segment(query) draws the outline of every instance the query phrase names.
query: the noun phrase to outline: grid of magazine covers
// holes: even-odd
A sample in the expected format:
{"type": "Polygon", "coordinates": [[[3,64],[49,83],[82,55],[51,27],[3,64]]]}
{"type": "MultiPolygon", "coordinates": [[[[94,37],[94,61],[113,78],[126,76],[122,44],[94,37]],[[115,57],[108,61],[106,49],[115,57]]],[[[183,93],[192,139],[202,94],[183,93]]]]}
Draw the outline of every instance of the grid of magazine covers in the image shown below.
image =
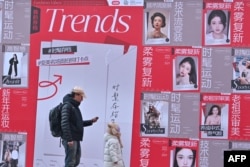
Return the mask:
{"type": "Polygon", "coordinates": [[[119,124],[122,136],[123,152],[122,156],[125,166],[136,167],[155,167],[160,165],[168,167],[223,167],[223,152],[233,150],[250,150],[250,127],[248,106],[250,99],[250,23],[247,19],[250,14],[250,0],[143,0],[125,0],[108,0],[109,6],[87,5],[82,2],[61,1],[53,0],[0,0],[0,50],[1,54],[0,58],[2,78],[0,85],[0,92],[2,96],[1,106],[0,143],[0,166],[17,167],[33,166],[38,167],[63,166],[65,153],[59,139],[52,136],[49,127],[48,118],[49,110],[62,101],[63,96],[69,92],[73,86],[77,85],[83,88],[87,97],[80,106],[84,119],[99,116],[98,122],[89,128],[84,129],[84,139],[81,143],[82,153],[79,167],[103,167],[103,153],[104,143],[103,136],[106,131],[107,123],[114,122],[119,124]]]}
{"type": "Polygon", "coordinates": [[[0,62],[1,66],[0,71],[2,75],[0,84],[1,102],[1,111],[0,115],[1,119],[0,130],[0,167],[25,167],[29,158],[27,150],[31,151],[32,145],[28,147],[28,134],[32,136],[34,129],[31,125],[35,123],[31,113],[34,108],[29,103],[28,97],[35,98],[28,89],[29,75],[28,77],[30,50],[30,23],[31,15],[30,11],[31,5],[31,1],[27,0],[19,0],[14,2],[13,0],[0,0],[0,62]],[[27,120],[27,116],[31,116],[27,120]]]}
{"type": "Polygon", "coordinates": [[[227,150],[249,150],[250,131],[248,118],[249,114],[247,105],[250,100],[249,92],[250,84],[250,63],[249,32],[250,24],[244,21],[250,11],[249,2],[237,1],[232,2],[190,1],[181,1],[175,0],[171,2],[146,1],[144,6],[143,37],[143,44],[140,72],[141,81],[140,102],[135,102],[136,112],[140,111],[140,115],[134,122],[140,122],[140,138],[138,144],[134,144],[138,147],[138,152],[133,151],[132,156],[141,155],[137,165],[144,166],[156,166],[159,161],[165,166],[176,167],[184,166],[193,167],[222,167],[224,162],[223,152],[227,150]]]}

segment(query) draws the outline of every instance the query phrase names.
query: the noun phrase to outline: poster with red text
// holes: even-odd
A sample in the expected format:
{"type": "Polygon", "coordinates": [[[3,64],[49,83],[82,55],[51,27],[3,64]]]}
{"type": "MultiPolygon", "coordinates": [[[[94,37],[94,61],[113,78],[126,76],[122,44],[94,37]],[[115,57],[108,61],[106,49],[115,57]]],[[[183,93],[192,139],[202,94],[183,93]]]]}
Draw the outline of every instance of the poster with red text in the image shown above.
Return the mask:
{"type": "Polygon", "coordinates": [[[201,73],[201,92],[220,93],[218,92],[227,93],[249,93],[249,84],[248,80],[250,80],[250,70],[249,72],[250,64],[250,52],[249,48],[225,47],[203,47],[202,50],[201,73]]]}
{"type": "Polygon", "coordinates": [[[143,87],[145,91],[146,90],[153,90],[151,89],[162,91],[162,90],[167,91],[171,91],[172,89],[172,85],[171,78],[169,75],[172,68],[172,49],[171,47],[167,47],[157,46],[158,47],[152,46],[146,46],[148,47],[143,47],[142,56],[142,58],[138,60],[141,65],[142,66],[138,66],[138,71],[142,71],[137,73],[139,74],[141,79],[140,83],[141,83],[140,87],[143,87]],[[159,73],[161,74],[163,75],[159,75],[159,73]]]}
{"type": "Polygon", "coordinates": [[[137,157],[133,159],[133,166],[137,165],[138,166],[158,166],[160,161],[163,166],[168,166],[169,164],[170,149],[169,148],[169,139],[165,138],[155,138],[145,137],[141,137],[138,142],[139,144],[139,152],[137,157]]]}
{"type": "Polygon", "coordinates": [[[200,113],[200,138],[202,139],[206,138],[207,139],[228,139],[229,123],[230,107],[230,103],[231,99],[230,98],[230,94],[218,94],[214,93],[209,94],[203,93],[201,95],[201,101],[200,106],[201,104],[200,113]]]}
{"type": "Polygon", "coordinates": [[[140,61],[141,66],[138,65],[138,70],[142,71],[137,73],[141,75],[141,86],[145,92],[146,90],[163,91],[185,91],[198,92],[200,87],[200,72],[201,48],[199,47],[182,47],[148,46],[144,46],[142,53],[142,58],[137,61],[140,61]]]}
{"type": "Polygon", "coordinates": [[[199,152],[198,154],[199,148],[199,142],[198,140],[186,139],[178,139],[172,138],[169,143],[170,157],[169,155],[170,163],[168,166],[174,167],[177,166],[186,166],[199,167],[199,152]]]}
{"type": "Polygon", "coordinates": [[[36,85],[35,87],[31,84],[33,79],[35,79],[35,75],[31,76],[29,63],[30,61],[30,30],[31,8],[31,0],[20,0],[16,1],[10,0],[0,0],[0,67],[1,80],[0,83],[1,105],[1,111],[0,118],[1,116],[0,132],[1,130],[0,139],[1,160],[0,162],[1,166],[6,165],[4,155],[10,152],[13,154],[12,158],[14,163],[18,161],[18,166],[31,166],[29,160],[32,161],[33,154],[35,115],[35,106],[33,105],[36,98],[35,94],[36,90],[36,85]]]}
{"type": "Polygon", "coordinates": [[[191,91],[191,92],[200,90],[200,66],[201,52],[201,48],[192,47],[192,48],[185,47],[179,48],[177,47],[173,49],[174,54],[172,62],[173,66],[173,91],[191,91]]]}
{"type": "Polygon", "coordinates": [[[204,3],[203,12],[203,26],[202,45],[207,46],[241,46],[239,47],[245,46],[245,47],[249,46],[249,34],[248,30],[250,26],[250,23],[245,19],[249,14],[249,1],[242,1],[236,0],[231,2],[210,2],[208,1],[204,3]]]}
{"type": "Polygon", "coordinates": [[[232,17],[231,21],[232,21],[231,25],[232,31],[231,29],[231,34],[232,40],[231,38],[232,46],[243,47],[249,47],[250,45],[249,43],[250,39],[250,32],[248,31],[250,27],[250,22],[246,19],[249,15],[250,14],[250,10],[249,1],[246,1],[234,0],[233,5],[231,10],[232,12],[232,17]]]}
{"type": "Polygon", "coordinates": [[[50,109],[60,103],[65,95],[70,92],[73,87],[77,85],[83,88],[87,97],[80,106],[83,117],[86,120],[98,116],[99,118],[98,122],[84,130],[84,138],[82,144],[81,166],[103,166],[103,151],[99,148],[104,148],[103,136],[106,130],[107,122],[117,122],[120,126],[122,135],[121,139],[123,143],[123,159],[126,166],[130,166],[131,162],[130,158],[132,138],[134,105],[134,98],[136,78],[136,71],[137,53],[139,48],[138,44],[140,36],[131,40],[137,33],[138,21],[141,16],[137,14],[142,10],[142,7],[134,7],[132,12],[125,7],[111,7],[97,6],[92,8],[81,6],[68,6],[52,5],[33,6],[32,11],[33,16],[32,25],[33,26],[31,38],[32,42],[36,49],[31,49],[33,54],[37,56],[32,60],[35,61],[34,67],[38,72],[38,88],[36,116],[35,149],[33,166],[43,166],[64,165],[64,152],[63,147],[59,147],[60,142],[59,138],[55,138],[50,134],[48,117],[50,109]]]}
{"type": "Polygon", "coordinates": [[[240,140],[249,140],[249,129],[247,128],[250,124],[248,120],[248,111],[246,107],[250,100],[250,96],[247,94],[214,93],[213,93],[201,93],[200,126],[200,139],[217,139],[240,140]]]}
{"type": "Polygon", "coordinates": [[[233,92],[238,93],[249,93],[250,91],[250,52],[250,48],[234,48],[233,51],[232,55],[233,61],[232,60],[233,70],[233,76],[231,82],[231,86],[233,90],[233,92]]]}
{"type": "Polygon", "coordinates": [[[248,126],[249,128],[250,123],[248,118],[249,112],[248,108],[245,106],[248,106],[250,99],[250,98],[249,94],[232,94],[230,98],[231,98],[231,102],[229,118],[229,139],[232,140],[243,140],[245,141],[250,139],[249,130],[248,126]]]}
{"type": "Polygon", "coordinates": [[[70,92],[73,87],[77,85],[83,88],[87,97],[82,103],[80,107],[85,120],[98,116],[100,120],[92,126],[84,129],[84,139],[81,144],[82,152],[80,166],[95,167],[103,167],[103,136],[108,122],[116,122],[120,125],[122,136],[124,162],[126,167],[155,167],[162,166],[166,167],[183,166],[179,157],[189,156],[189,166],[200,167],[223,167],[223,150],[249,150],[250,146],[249,116],[250,90],[250,24],[249,20],[250,12],[250,0],[95,0],[32,0],[0,0],[0,71],[1,75],[0,90],[1,96],[0,157],[0,165],[6,165],[4,161],[9,149],[16,156],[15,148],[19,154],[18,163],[19,167],[36,167],[63,166],[65,153],[59,139],[51,136],[49,128],[48,114],[50,109],[62,101],[64,95],[70,92]]]}

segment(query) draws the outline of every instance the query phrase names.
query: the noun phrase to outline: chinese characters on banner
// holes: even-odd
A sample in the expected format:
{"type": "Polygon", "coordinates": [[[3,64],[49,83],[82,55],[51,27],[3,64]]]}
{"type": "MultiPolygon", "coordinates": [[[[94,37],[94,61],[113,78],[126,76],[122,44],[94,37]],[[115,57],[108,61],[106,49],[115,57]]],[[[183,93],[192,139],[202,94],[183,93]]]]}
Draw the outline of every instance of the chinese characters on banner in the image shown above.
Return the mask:
{"type": "Polygon", "coordinates": [[[246,20],[250,14],[250,0],[220,0],[216,1],[208,0],[164,0],[160,1],[148,0],[108,0],[98,1],[96,5],[89,1],[78,1],[36,0],[32,1],[22,0],[0,0],[0,6],[1,26],[0,30],[1,54],[0,58],[2,79],[0,92],[2,96],[1,105],[1,129],[2,162],[4,158],[4,154],[17,148],[19,155],[18,164],[24,166],[63,166],[64,158],[58,140],[50,135],[48,120],[48,113],[50,108],[62,101],[63,96],[69,92],[74,85],[82,86],[88,98],[80,106],[85,120],[97,115],[100,119],[94,126],[84,131],[83,150],[80,166],[103,166],[103,136],[107,122],[117,122],[121,129],[123,145],[123,159],[126,166],[154,167],[159,165],[166,166],[181,166],[176,157],[180,154],[184,154],[190,157],[189,165],[195,167],[208,167],[223,166],[223,150],[246,150],[250,148],[249,121],[248,105],[250,100],[250,22],[246,20]]]}

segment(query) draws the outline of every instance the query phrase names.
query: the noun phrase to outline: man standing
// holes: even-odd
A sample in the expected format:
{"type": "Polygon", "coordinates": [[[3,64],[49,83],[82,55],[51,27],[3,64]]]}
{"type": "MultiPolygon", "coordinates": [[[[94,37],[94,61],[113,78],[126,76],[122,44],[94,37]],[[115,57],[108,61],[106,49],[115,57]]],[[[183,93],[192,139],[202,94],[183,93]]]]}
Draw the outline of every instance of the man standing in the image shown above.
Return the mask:
{"type": "Polygon", "coordinates": [[[97,121],[98,117],[96,117],[90,120],[83,120],[81,112],[79,108],[79,106],[83,100],[85,98],[86,98],[85,94],[82,88],[76,86],[72,89],[71,93],[67,94],[63,97],[63,103],[66,105],[63,105],[61,116],[62,139],[62,143],[65,149],[65,167],[75,167],[80,164],[81,151],[80,140],[81,142],[83,138],[84,128],[85,126],[89,126],[91,125],[97,121]]]}

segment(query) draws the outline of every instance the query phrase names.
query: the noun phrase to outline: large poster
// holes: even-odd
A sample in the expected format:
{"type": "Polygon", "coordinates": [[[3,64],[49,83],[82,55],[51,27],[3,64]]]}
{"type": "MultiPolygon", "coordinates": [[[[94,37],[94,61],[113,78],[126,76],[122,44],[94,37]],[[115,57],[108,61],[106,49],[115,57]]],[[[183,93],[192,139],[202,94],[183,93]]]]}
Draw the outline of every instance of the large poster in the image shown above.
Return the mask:
{"type": "Polygon", "coordinates": [[[31,0],[21,0],[17,1],[9,0],[0,0],[0,62],[1,66],[0,70],[1,78],[0,84],[1,104],[1,111],[0,116],[1,120],[0,129],[0,157],[1,155],[0,164],[2,166],[14,166],[18,164],[18,166],[28,166],[32,163],[28,160],[33,158],[34,142],[35,108],[34,104],[36,88],[35,83],[31,84],[32,79],[36,79],[37,73],[31,77],[29,69],[30,65],[30,34],[31,4],[31,0]]]}
{"type": "Polygon", "coordinates": [[[59,138],[54,138],[50,133],[48,117],[49,110],[62,101],[63,96],[70,92],[73,87],[77,85],[83,88],[87,97],[80,106],[83,116],[85,120],[98,116],[100,120],[91,127],[85,128],[82,149],[81,166],[103,166],[104,133],[108,122],[117,122],[120,126],[122,135],[123,149],[123,158],[126,166],[130,166],[130,159],[132,136],[132,131],[135,85],[137,53],[138,48],[137,41],[126,41],[125,36],[130,36],[134,34],[136,25],[132,25],[138,18],[137,12],[142,9],[138,7],[131,13],[127,13],[125,8],[120,8],[96,7],[91,10],[81,6],[76,10],[75,7],[62,8],[58,6],[53,7],[49,6],[45,6],[41,8],[35,7],[31,10],[37,15],[36,19],[47,18],[45,22],[40,23],[43,28],[38,31],[34,29],[32,36],[33,41],[38,48],[31,53],[38,55],[36,59],[36,67],[39,72],[38,76],[38,90],[36,120],[34,166],[50,166],[56,164],[60,166],[64,166],[64,152],[62,147],[59,147],[60,142],[59,138]],[[70,20],[61,20],[68,15],[74,15],[75,19],[80,18],[89,18],[81,24],[76,24],[74,19],[70,20]],[[65,21],[71,22],[73,26],[68,26],[65,21]],[[79,37],[72,39],[72,35],[75,36],[77,32],[79,37]],[[67,35],[61,36],[63,31],[67,32],[67,35]],[[52,32],[50,36],[40,36],[52,32]],[[85,13],[79,12],[76,11],[86,11],[85,13]],[[41,37],[37,40],[36,35],[41,37]]]}
{"type": "Polygon", "coordinates": [[[108,122],[117,122],[121,128],[123,148],[123,157],[125,165],[132,167],[141,166],[145,167],[166,166],[219,167],[223,166],[223,152],[227,150],[249,150],[249,114],[248,107],[250,99],[249,93],[250,71],[250,23],[248,19],[250,12],[250,0],[221,0],[215,1],[205,0],[103,0],[32,0],[0,0],[0,65],[1,80],[0,84],[1,102],[0,150],[1,160],[0,165],[5,164],[10,151],[17,155],[15,149],[19,152],[19,158],[12,161],[20,166],[35,167],[64,166],[64,150],[59,138],[54,138],[50,133],[48,115],[50,109],[61,102],[64,95],[70,92],[75,85],[83,88],[87,97],[80,106],[81,111],[85,120],[98,116],[98,122],[84,130],[84,139],[81,144],[82,154],[80,166],[103,166],[103,150],[104,144],[103,137],[108,122]],[[183,165],[178,156],[189,157],[188,164],[183,165]]]}
{"type": "MultiPolygon", "coordinates": [[[[59,102],[61,102],[64,95],[70,92],[71,87],[75,85],[80,85],[84,88],[87,98],[80,107],[85,119],[91,118],[95,116],[99,116],[100,122],[85,130],[84,141],[84,147],[83,152],[87,149],[84,164],[89,164],[89,166],[96,164],[102,167],[102,161],[103,155],[102,151],[98,152],[94,151],[104,147],[103,138],[106,124],[111,121],[117,122],[123,130],[124,153],[130,153],[130,145],[126,144],[131,142],[132,121],[122,119],[123,117],[132,116],[133,106],[133,98],[130,97],[134,94],[135,73],[136,47],[132,46],[124,56],[123,53],[124,47],[121,45],[116,45],[92,43],[81,42],[60,40],[54,40],[51,42],[41,42],[41,57],[36,61],[39,68],[39,82],[38,97],[37,118],[36,127],[40,130],[36,132],[35,159],[37,165],[43,155],[47,159],[42,162],[49,165],[52,159],[57,163],[63,165],[63,157],[57,156],[62,154],[62,149],[58,147],[57,140],[50,135],[48,119],[49,112],[48,108],[52,108],[59,102]],[[125,71],[132,75],[127,75],[118,80],[112,79],[120,75],[125,71]],[[113,96],[115,93],[119,94],[117,103],[113,102],[113,96]],[[71,50],[69,53],[59,53],[58,50],[69,50],[71,50]],[[111,109],[112,105],[117,105],[117,109],[111,109]],[[43,147],[43,145],[48,145],[51,147],[43,147]],[[54,49],[58,51],[53,54],[54,49]],[[57,77],[60,77],[60,83],[57,77]],[[71,52],[74,47],[75,51],[71,52]],[[129,69],[125,68],[129,65],[129,69]],[[50,50],[48,55],[47,50],[50,50]],[[90,132],[88,137],[88,131],[90,132]]],[[[129,157],[123,157],[127,160],[126,163],[129,164],[129,157]]]]}

